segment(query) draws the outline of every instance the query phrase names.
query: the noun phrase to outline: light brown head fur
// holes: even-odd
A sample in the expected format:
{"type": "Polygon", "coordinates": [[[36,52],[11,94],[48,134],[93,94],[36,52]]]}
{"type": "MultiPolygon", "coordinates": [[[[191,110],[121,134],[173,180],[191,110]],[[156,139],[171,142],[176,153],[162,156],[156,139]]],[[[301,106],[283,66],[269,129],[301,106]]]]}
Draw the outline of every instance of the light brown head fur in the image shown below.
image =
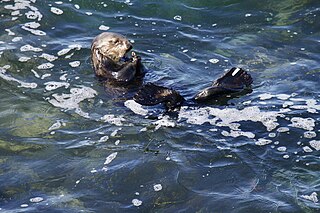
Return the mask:
{"type": "Polygon", "coordinates": [[[98,60],[100,62],[102,57],[107,57],[113,60],[113,61],[117,62],[132,48],[132,44],[123,36],[119,34],[115,33],[108,32],[104,32],[97,36],[93,41],[91,48],[92,56],[98,60]]]}

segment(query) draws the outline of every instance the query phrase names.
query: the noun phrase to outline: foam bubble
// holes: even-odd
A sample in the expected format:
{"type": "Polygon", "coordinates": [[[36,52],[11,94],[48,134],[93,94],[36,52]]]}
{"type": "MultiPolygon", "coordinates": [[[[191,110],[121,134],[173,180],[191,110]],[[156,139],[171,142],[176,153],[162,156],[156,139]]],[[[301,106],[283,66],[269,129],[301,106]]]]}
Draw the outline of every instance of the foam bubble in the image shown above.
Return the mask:
{"type": "Polygon", "coordinates": [[[137,207],[142,205],[142,201],[137,199],[133,199],[132,202],[132,203],[135,207],[136,205],[137,207]]]}
{"type": "Polygon", "coordinates": [[[100,25],[99,28],[99,30],[104,31],[106,31],[110,29],[110,27],[104,25],[100,25]]]}
{"type": "Polygon", "coordinates": [[[43,58],[50,62],[54,61],[59,58],[57,57],[56,56],[45,53],[42,54],[38,57],[43,58]]]}
{"type": "Polygon", "coordinates": [[[17,60],[21,62],[26,62],[32,58],[29,57],[21,57],[17,60]]]}
{"type": "Polygon", "coordinates": [[[252,138],[251,139],[255,137],[255,134],[254,133],[241,131],[231,130],[230,133],[226,131],[222,131],[221,135],[222,134],[224,136],[229,137],[227,136],[231,137],[235,137],[244,136],[248,138],[252,138]]]}
{"type": "Polygon", "coordinates": [[[65,82],[61,82],[49,81],[51,82],[47,82],[43,84],[47,87],[44,88],[48,91],[56,90],[57,89],[61,87],[65,87],[67,89],[70,85],[69,83],[65,82]]]}
{"type": "Polygon", "coordinates": [[[42,197],[33,197],[35,198],[30,198],[30,202],[34,203],[38,203],[44,200],[42,197]]]}
{"type": "Polygon", "coordinates": [[[310,146],[316,150],[319,151],[320,149],[320,141],[314,140],[313,140],[309,142],[310,146]]]}
{"type": "Polygon", "coordinates": [[[264,112],[260,110],[256,105],[251,107],[247,107],[241,110],[233,108],[227,108],[223,109],[207,107],[196,109],[188,109],[188,107],[182,107],[179,113],[179,119],[186,119],[186,122],[199,125],[203,124],[207,122],[213,125],[231,127],[235,130],[237,130],[232,127],[236,127],[240,124],[234,125],[237,123],[235,122],[246,121],[261,122],[267,129],[269,131],[273,130],[279,125],[277,122],[277,117],[283,117],[282,112],[286,112],[288,110],[283,110],[278,112],[276,111],[272,111],[264,112]]]}
{"type": "Polygon", "coordinates": [[[59,15],[63,14],[63,10],[60,9],[56,7],[51,7],[50,10],[51,12],[57,15],[59,15]]]}
{"type": "Polygon", "coordinates": [[[162,189],[162,185],[160,184],[156,184],[153,186],[155,192],[156,191],[161,191],[162,189]]]}
{"type": "Polygon", "coordinates": [[[22,37],[16,37],[12,39],[12,42],[18,42],[22,40],[22,37]]]}
{"type": "Polygon", "coordinates": [[[315,125],[315,120],[311,118],[307,118],[293,117],[291,120],[292,124],[288,125],[291,126],[298,128],[304,129],[310,131],[312,131],[314,129],[315,125]]]}
{"type": "Polygon", "coordinates": [[[209,62],[213,64],[215,64],[219,62],[219,59],[210,59],[209,62]]]}
{"type": "Polygon", "coordinates": [[[50,131],[59,129],[62,125],[63,124],[59,121],[56,121],[51,127],[50,126],[48,130],[50,131]]]}
{"type": "Polygon", "coordinates": [[[38,10],[33,10],[35,11],[29,11],[25,13],[26,18],[29,19],[33,20],[37,19],[38,21],[42,21],[41,20],[43,16],[38,10]]]}
{"type": "Polygon", "coordinates": [[[279,147],[276,149],[280,152],[284,152],[288,149],[286,147],[282,146],[280,147],[279,147]]]}
{"type": "Polygon", "coordinates": [[[304,146],[303,148],[304,152],[310,153],[308,152],[313,152],[313,150],[308,146],[304,146]]]}
{"type": "Polygon", "coordinates": [[[302,198],[309,200],[315,203],[318,203],[317,193],[316,192],[312,192],[311,195],[301,195],[302,198]]]}
{"type": "Polygon", "coordinates": [[[78,112],[82,113],[79,107],[79,103],[87,99],[94,98],[97,93],[96,91],[89,87],[82,86],[79,88],[71,88],[70,90],[70,94],[53,94],[51,100],[49,97],[48,102],[57,107],[70,110],[71,109],[78,109],[78,112]]]}
{"type": "Polygon", "coordinates": [[[272,140],[261,138],[259,138],[258,141],[255,142],[256,145],[262,146],[272,143],[272,140]]]}
{"type": "Polygon", "coordinates": [[[307,131],[309,132],[304,132],[304,136],[305,138],[309,138],[309,139],[313,138],[317,136],[316,132],[312,131],[307,131]]]}
{"type": "Polygon", "coordinates": [[[46,69],[50,69],[54,67],[54,64],[50,63],[44,63],[40,65],[37,67],[37,68],[41,70],[46,69]]]}
{"type": "Polygon", "coordinates": [[[168,116],[164,116],[159,120],[152,123],[156,125],[155,130],[157,130],[162,127],[175,127],[176,125],[174,121],[170,120],[170,117],[168,116]]]}
{"type": "Polygon", "coordinates": [[[117,152],[113,152],[115,153],[110,154],[106,159],[104,163],[104,165],[110,164],[116,157],[118,153],[117,152]]]}
{"type": "Polygon", "coordinates": [[[80,61],[72,61],[74,62],[70,62],[69,65],[74,68],[80,66],[80,61]]]}
{"type": "Polygon", "coordinates": [[[41,52],[43,50],[41,48],[37,48],[32,46],[28,44],[26,45],[25,45],[21,47],[20,48],[21,53],[22,52],[31,51],[37,52],[41,52]]]}
{"type": "Polygon", "coordinates": [[[142,105],[141,105],[133,100],[129,100],[125,101],[124,105],[136,114],[145,116],[146,115],[148,114],[148,110],[142,108],[142,105]]]}
{"type": "Polygon", "coordinates": [[[105,116],[101,117],[101,119],[103,122],[107,122],[113,124],[117,126],[123,126],[123,123],[121,123],[125,121],[125,118],[124,120],[123,116],[116,117],[115,115],[103,115],[105,116]]]}
{"type": "Polygon", "coordinates": [[[183,18],[179,15],[176,15],[176,17],[175,15],[173,19],[179,21],[183,20],[181,19],[183,18]]]}
{"type": "Polygon", "coordinates": [[[109,136],[102,136],[99,140],[98,142],[106,142],[109,138],[109,136]]]}

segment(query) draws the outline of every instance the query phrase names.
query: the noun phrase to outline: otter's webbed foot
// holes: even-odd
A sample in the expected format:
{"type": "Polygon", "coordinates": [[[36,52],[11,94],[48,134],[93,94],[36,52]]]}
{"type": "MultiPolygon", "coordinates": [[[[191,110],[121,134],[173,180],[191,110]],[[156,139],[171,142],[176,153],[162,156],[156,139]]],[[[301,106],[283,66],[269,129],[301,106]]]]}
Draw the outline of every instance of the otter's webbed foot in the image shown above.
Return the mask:
{"type": "Polygon", "coordinates": [[[240,68],[236,68],[234,67],[223,75],[223,76],[213,82],[212,86],[205,89],[198,93],[194,98],[197,101],[205,101],[219,96],[224,94],[228,94],[237,92],[241,92],[243,90],[247,87],[250,87],[253,81],[251,75],[247,73],[247,72],[240,68]]]}
{"type": "Polygon", "coordinates": [[[167,110],[171,111],[177,108],[179,108],[184,101],[184,98],[176,91],[165,87],[159,86],[151,83],[147,83],[149,84],[144,85],[135,95],[133,99],[138,103],[142,105],[153,106],[151,105],[156,105],[162,103],[164,103],[167,110]]]}

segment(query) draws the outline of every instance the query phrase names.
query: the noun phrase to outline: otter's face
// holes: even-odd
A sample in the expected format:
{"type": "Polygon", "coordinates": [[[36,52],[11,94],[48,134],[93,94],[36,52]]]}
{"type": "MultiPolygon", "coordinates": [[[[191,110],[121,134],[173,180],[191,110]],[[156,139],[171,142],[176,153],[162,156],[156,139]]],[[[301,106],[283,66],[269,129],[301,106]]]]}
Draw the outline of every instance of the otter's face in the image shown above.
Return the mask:
{"type": "Polygon", "coordinates": [[[123,36],[119,34],[107,32],[106,32],[97,36],[93,41],[91,49],[93,55],[94,53],[97,58],[98,58],[106,56],[118,63],[120,59],[125,56],[126,53],[132,49],[132,44],[123,36]]]}

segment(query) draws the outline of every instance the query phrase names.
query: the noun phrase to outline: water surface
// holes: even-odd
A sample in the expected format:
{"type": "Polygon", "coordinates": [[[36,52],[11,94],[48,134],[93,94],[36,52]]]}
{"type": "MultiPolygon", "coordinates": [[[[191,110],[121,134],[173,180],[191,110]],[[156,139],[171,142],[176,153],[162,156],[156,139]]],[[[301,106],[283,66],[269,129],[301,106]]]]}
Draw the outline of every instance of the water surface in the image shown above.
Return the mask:
{"type": "Polygon", "coordinates": [[[319,196],[320,191],[319,170],[320,131],[319,124],[320,70],[319,55],[320,33],[320,4],[318,0],[250,1],[227,0],[221,1],[137,1],[131,0],[95,1],[67,0],[59,1],[13,0],[0,0],[0,7],[0,121],[0,210],[4,212],[236,212],[319,212],[319,196]],[[123,91],[106,89],[93,73],[90,60],[90,47],[92,39],[104,30],[124,34],[134,45],[134,49],[142,58],[147,71],[145,82],[152,82],[178,90],[184,97],[189,98],[233,66],[241,66],[254,77],[253,93],[200,105],[184,106],[176,116],[166,116],[163,106],[137,108],[131,98],[134,90],[122,95],[123,91]]]}

